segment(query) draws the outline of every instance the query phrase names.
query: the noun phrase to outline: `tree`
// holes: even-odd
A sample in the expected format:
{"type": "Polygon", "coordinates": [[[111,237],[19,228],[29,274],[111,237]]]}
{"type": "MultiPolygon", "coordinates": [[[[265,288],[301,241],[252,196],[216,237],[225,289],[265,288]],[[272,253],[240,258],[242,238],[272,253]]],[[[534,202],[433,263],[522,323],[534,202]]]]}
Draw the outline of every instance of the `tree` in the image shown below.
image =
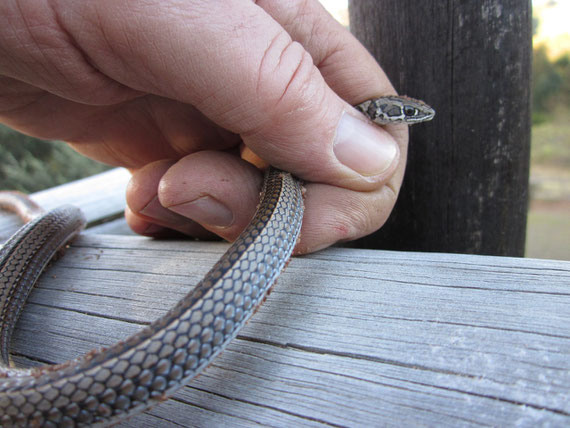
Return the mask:
{"type": "Polygon", "coordinates": [[[28,193],[37,191],[101,172],[109,167],[81,156],[64,143],[60,142],[44,141],[27,136],[0,124],[0,169],[0,189],[7,190],[17,190],[28,193]]]}

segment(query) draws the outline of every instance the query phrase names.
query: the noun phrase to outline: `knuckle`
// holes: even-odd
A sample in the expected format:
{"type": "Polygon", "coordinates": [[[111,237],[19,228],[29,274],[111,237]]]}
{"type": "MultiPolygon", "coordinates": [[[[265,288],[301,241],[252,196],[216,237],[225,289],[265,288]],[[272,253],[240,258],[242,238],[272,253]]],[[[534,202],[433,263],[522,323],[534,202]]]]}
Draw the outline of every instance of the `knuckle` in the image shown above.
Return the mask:
{"type": "Polygon", "coordinates": [[[260,64],[257,91],[258,98],[267,103],[265,107],[279,113],[290,112],[301,108],[316,96],[320,85],[315,85],[315,77],[319,74],[309,53],[298,42],[292,41],[287,33],[281,32],[274,38],[265,51],[260,64]]]}
{"type": "Polygon", "coordinates": [[[30,7],[20,7],[10,18],[14,23],[9,27],[13,33],[11,37],[4,38],[3,47],[12,53],[12,61],[5,63],[2,72],[6,76],[21,80],[66,99],[89,104],[102,105],[112,104],[132,97],[131,91],[104,75],[91,65],[87,55],[81,49],[71,33],[67,31],[60,18],[58,8],[51,2],[46,2],[37,9],[30,7]]]}
{"type": "Polygon", "coordinates": [[[350,203],[343,207],[340,214],[341,222],[346,227],[342,228],[347,231],[346,236],[338,238],[345,240],[350,240],[360,238],[376,231],[382,227],[388,218],[395,204],[395,198],[393,192],[385,186],[381,190],[381,195],[372,196],[366,193],[358,193],[355,198],[351,198],[350,203]]]}
{"type": "Polygon", "coordinates": [[[350,234],[340,239],[355,239],[370,233],[374,230],[374,216],[369,209],[365,202],[359,197],[356,202],[342,212],[342,216],[347,229],[350,234]]]}

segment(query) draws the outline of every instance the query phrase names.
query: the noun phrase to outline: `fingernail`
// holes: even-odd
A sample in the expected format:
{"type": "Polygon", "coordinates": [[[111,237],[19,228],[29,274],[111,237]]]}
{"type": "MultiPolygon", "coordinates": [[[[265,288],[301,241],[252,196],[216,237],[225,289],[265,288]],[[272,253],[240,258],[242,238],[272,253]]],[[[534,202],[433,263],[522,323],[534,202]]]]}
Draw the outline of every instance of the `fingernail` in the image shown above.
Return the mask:
{"type": "Polygon", "coordinates": [[[339,162],[364,176],[371,176],[380,174],[390,168],[397,157],[399,150],[396,142],[390,135],[379,128],[375,125],[366,122],[345,112],[340,119],[333,146],[333,150],[339,162]]]}
{"type": "Polygon", "coordinates": [[[185,218],[175,213],[161,205],[157,195],[139,212],[142,214],[153,219],[169,224],[173,226],[178,225],[183,225],[184,223],[188,223],[188,219],[185,218]]]}
{"type": "Polygon", "coordinates": [[[205,196],[193,201],[169,207],[169,209],[179,214],[189,218],[200,224],[215,227],[227,227],[233,224],[234,218],[233,214],[229,208],[216,199],[210,196],[205,196]]]}
{"type": "Polygon", "coordinates": [[[150,224],[145,230],[143,234],[153,235],[164,232],[165,230],[165,228],[159,225],[154,224],[150,224]]]}

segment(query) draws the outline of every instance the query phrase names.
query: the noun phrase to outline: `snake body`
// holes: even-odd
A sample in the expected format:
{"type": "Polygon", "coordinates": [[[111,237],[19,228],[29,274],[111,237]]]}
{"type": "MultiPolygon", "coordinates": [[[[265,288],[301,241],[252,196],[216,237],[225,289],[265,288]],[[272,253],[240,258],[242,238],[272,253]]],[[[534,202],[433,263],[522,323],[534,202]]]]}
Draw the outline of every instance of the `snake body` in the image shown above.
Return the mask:
{"type": "MultiPolygon", "coordinates": [[[[22,227],[0,250],[0,425],[4,427],[20,426],[49,427],[100,426],[116,423],[129,416],[164,400],[198,374],[231,340],[263,301],[275,280],[288,261],[300,232],[303,214],[303,198],[300,182],[289,173],[270,167],[266,173],[260,204],[252,221],[200,283],[165,315],[131,337],[105,350],[93,351],[72,361],[61,364],[30,369],[10,368],[8,350],[11,334],[33,284],[53,255],[84,227],[85,220],[77,208],[65,206],[39,215],[39,208],[32,206],[29,210],[34,219],[22,227]]],[[[433,118],[433,110],[420,101],[401,97],[387,97],[367,101],[356,107],[378,124],[397,122],[412,123],[433,118]]],[[[0,193],[0,207],[16,208],[14,204],[26,204],[24,199],[14,194],[0,193]]]]}

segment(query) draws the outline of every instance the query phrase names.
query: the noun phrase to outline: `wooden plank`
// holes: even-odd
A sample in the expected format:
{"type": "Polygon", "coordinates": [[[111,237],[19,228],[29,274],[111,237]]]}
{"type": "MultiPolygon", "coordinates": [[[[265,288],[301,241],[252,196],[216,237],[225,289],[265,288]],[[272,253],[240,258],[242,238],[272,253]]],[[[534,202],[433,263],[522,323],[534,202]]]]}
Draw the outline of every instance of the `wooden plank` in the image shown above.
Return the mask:
{"type": "MultiPolygon", "coordinates": [[[[474,256],[339,249],[331,249],[292,260],[268,300],[231,345],[203,374],[168,401],[122,425],[127,427],[176,426],[411,426],[539,425],[562,426],[570,424],[570,262],[474,256]]],[[[152,240],[138,237],[84,235],[43,276],[37,289],[33,292],[15,334],[13,350],[18,363],[26,365],[70,359],[94,347],[104,346],[126,337],[166,311],[213,265],[227,244],[152,240]]]]}
{"type": "Polygon", "coordinates": [[[438,1],[354,0],[350,2],[350,29],[377,60],[400,93],[423,99],[436,109],[434,122],[413,126],[410,131],[410,142],[406,175],[394,212],[381,230],[356,242],[355,247],[422,251],[523,256],[525,242],[530,144],[530,92],[532,17],[531,0],[438,1]]]}
{"type": "Polygon", "coordinates": [[[89,234],[122,235],[136,235],[130,228],[127,224],[126,220],[123,215],[124,211],[124,204],[120,211],[113,215],[119,217],[112,220],[103,221],[105,222],[99,224],[93,225],[86,229],[85,233],[89,234]]]}
{"type": "MultiPolygon", "coordinates": [[[[64,204],[73,204],[81,209],[89,224],[96,224],[121,215],[126,205],[125,198],[126,187],[130,178],[130,174],[126,169],[117,168],[83,179],[72,182],[32,194],[31,198],[42,207],[48,210],[64,204]]],[[[8,215],[3,212],[0,221],[0,242],[6,240],[21,224],[15,215],[8,215]]]]}

